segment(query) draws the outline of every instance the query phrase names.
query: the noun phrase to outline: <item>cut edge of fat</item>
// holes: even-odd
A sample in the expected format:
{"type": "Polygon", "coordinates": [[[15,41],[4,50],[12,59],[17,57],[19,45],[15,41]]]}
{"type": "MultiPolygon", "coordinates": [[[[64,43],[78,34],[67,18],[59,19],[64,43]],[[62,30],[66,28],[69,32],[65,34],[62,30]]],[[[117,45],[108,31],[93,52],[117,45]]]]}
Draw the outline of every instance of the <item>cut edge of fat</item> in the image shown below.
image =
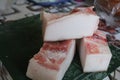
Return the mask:
{"type": "Polygon", "coordinates": [[[54,21],[55,18],[55,20],[59,18],[60,18],[69,14],[70,13],[50,13],[43,11],[42,11],[40,15],[40,20],[42,20],[42,30],[43,40],[45,35],[46,29],[47,27],[49,22],[54,21]]]}
{"type": "Polygon", "coordinates": [[[83,37],[92,36],[95,31],[97,30],[99,21],[99,17],[96,15],[97,16],[93,15],[89,14],[90,15],[82,14],[78,14],[76,15],[71,15],[63,17],[54,21],[49,23],[48,25],[46,22],[46,26],[44,26],[43,34],[44,36],[44,41],[56,41],[70,39],[78,39],[83,37]],[[86,22],[82,23],[84,22],[79,22],[77,21],[82,21],[82,20],[86,21],[86,19],[89,23],[90,24],[86,24],[86,22]],[[86,30],[87,30],[86,32],[88,33],[86,33],[82,32],[86,30]],[[74,25],[76,27],[73,27],[74,25]],[[92,19],[87,19],[90,18],[92,19]],[[85,27],[88,26],[90,27],[85,27]],[[90,29],[85,29],[88,28],[90,29]],[[70,27],[71,25],[72,27],[70,27]],[[65,24],[67,25],[64,25],[65,24]],[[60,27],[61,26],[63,27],[60,27]]]}
{"type": "Polygon", "coordinates": [[[60,71],[57,76],[58,76],[58,79],[56,80],[62,80],[63,76],[64,78],[65,73],[68,69],[73,59],[75,52],[75,45],[76,43],[74,39],[72,44],[74,45],[71,45],[71,47],[70,51],[69,51],[67,56],[65,60],[61,65],[61,67],[60,71]],[[61,78],[61,76],[62,76],[62,77],[61,78]]]}
{"type": "Polygon", "coordinates": [[[81,41],[80,44],[77,44],[80,46],[79,51],[80,58],[83,69],[83,72],[92,72],[107,71],[108,70],[109,64],[111,60],[112,56],[112,54],[108,45],[108,44],[105,46],[104,47],[106,51],[104,51],[104,53],[95,54],[91,54],[87,53],[86,46],[84,43],[88,41],[85,40],[85,38],[82,39],[78,41],[81,41]],[[109,52],[106,52],[107,51],[109,52]]]}
{"type": "Polygon", "coordinates": [[[96,53],[96,55],[92,54],[91,55],[87,55],[86,57],[86,61],[85,66],[82,67],[84,67],[83,70],[85,72],[94,72],[107,71],[109,66],[110,61],[112,56],[112,54],[106,54],[102,55],[102,54],[97,55],[96,53]],[[97,61],[101,62],[100,63],[96,63],[96,60],[97,61]],[[96,64],[91,65],[90,63],[94,63],[96,64]],[[97,58],[92,58],[95,57],[97,58]],[[98,57],[99,57],[99,58],[98,59],[98,57]],[[103,60],[103,58],[104,58],[104,59],[103,60]],[[100,61],[100,59],[101,59],[101,60],[100,61]],[[106,62],[106,60],[107,60],[107,61],[106,62]],[[90,65],[89,66],[89,64],[90,64],[90,65]],[[93,67],[93,65],[94,65],[94,66],[93,67]],[[104,67],[103,68],[103,66],[104,66],[104,67]]]}
{"type": "Polygon", "coordinates": [[[36,60],[33,58],[32,58],[29,63],[26,75],[28,75],[26,76],[34,80],[50,80],[48,79],[55,80],[55,75],[56,77],[57,71],[56,70],[52,70],[51,72],[51,70],[46,68],[47,67],[44,67],[36,62],[38,61],[36,60]],[[54,75],[54,76],[53,77],[53,75],[54,75]],[[39,78],[40,78],[41,79],[39,79],[39,78]]]}

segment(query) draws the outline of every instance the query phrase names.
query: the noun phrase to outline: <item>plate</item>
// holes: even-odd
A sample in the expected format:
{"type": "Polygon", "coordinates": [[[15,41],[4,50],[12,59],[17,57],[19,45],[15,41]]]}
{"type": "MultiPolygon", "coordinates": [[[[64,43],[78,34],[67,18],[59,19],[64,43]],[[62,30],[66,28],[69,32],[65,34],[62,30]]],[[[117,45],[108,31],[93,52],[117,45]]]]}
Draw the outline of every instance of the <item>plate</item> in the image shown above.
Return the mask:
{"type": "MultiPolygon", "coordinates": [[[[16,21],[11,21],[7,22],[4,24],[0,25],[0,59],[1,59],[3,63],[6,67],[13,78],[13,80],[30,80],[30,79],[26,77],[26,72],[28,64],[29,59],[35,54],[37,53],[42,45],[43,41],[42,40],[42,36],[41,25],[42,23],[39,18],[39,15],[31,17],[30,17],[16,21]]],[[[83,73],[79,57],[78,52],[76,52],[75,56],[72,62],[63,79],[64,80],[98,80],[98,79],[100,80],[107,76],[108,75],[113,71],[119,66],[120,66],[120,50],[117,50],[115,47],[111,46],[110,47],[113,55],[108,71],[104,72],[90,73],[83,73]]]]}

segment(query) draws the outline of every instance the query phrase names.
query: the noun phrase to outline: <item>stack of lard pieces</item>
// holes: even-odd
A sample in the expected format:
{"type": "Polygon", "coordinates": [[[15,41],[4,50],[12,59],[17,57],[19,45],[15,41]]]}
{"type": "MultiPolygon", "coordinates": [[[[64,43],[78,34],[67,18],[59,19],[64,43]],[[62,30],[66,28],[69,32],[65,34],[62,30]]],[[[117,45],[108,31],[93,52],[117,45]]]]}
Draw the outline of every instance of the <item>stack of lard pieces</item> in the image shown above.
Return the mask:
{"type": "MultiPolygon", "coordinates": [[[[79,39],[85,37],[92,36],[93,34],[97,29],[99,21],[99,18],[92,9],[94,7],[88,7],[82,8],[84,7],[73,10],[71,13],[64,14],[64,13],[53,14],[44,12],[43,12],[41,17],[43,21],[43,35],[44,43],[39,52],[37,54],[36,53],[32,59],[30,59],[27,71],[27,73],[26,73],[28,77],[34,80],[62,80],[63,77],[68,68],[69,67],[74,55],[75,45],[75,39],[79,39]]],[[[87,47],[81,46],[85,48],[87,47]]],[[[81,54],[85,54],[87,53],[83,53],[81,54]]],[[[89,69],[90,68],[89,65],[88,65],[89,69]]]]}

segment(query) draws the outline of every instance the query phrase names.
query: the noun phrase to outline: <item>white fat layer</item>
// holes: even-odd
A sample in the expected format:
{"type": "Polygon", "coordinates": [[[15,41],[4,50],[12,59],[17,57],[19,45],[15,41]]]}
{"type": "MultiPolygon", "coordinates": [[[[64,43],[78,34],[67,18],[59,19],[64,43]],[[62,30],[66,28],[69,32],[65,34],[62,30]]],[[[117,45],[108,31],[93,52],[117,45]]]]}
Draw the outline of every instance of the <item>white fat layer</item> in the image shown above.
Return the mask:
{"type": "Polygon", "coordinates": [[[68,54],[65,60],[62,64],[60,68],[60,72],[59,70],[57,77],[57,80],[62,80],[63,76],[64,78],[65,73],[69,67],[73,59],[75,50],[75,40],[73,40],[69,51],[68,50],[68,54]]]}
{"type": "Polygon", "coordinates": [[[55,52],[48,50],[43,54],[46,56],[48,57],[46,58],[58,60],[61,58],[65,58],[67,56],[65,52],[61,51],[57,51],[55,52]]]}
{"type": "Polygon", "coordinates": [[[49,69],[45,67],[44,67],[37,63],[37,60],[36,60],[32,58],[30,61],[30,63],[29,63],[26,75],[30,78],[34,80],[56,80],[56,78],[58,71],[49,69]]]}
{"type": "Polygon", "coordinates": [[[80,44],[81,48],[80,50],[79,48],[80,53],[79,51],[80,56],[83,69],[84,72],[93,72],[102,71],[106,71],[109,65],[112,55],[109,48],[107,44],[105,45],[97,43],[87,40],[87,41],[91,43],[91,42],[97,45],[98,45],[100,52],[100,53],[91,54],[87,52],[87,49],[85,45],[86,41],[86,40],[84,37],[81,41],[81,46],[80,44]]]}
{"type": "Polygon", "coordinates": [[[99,18],[98,16],[92,15],[80,14],[78,15],[72,16],[68,18],[56,21],[55,22],[48,25],[47,26],[45,31],[44,40],[47,41],[54,41],[61,40],[72,39],[81,38],[85,36],[92,36],[92,34],[96,31],[94,30],[98,28],[95,28],[98,26],[99,18]]]}
{"type": "Polygon", "coordinates": [[[107,71],[109,65],[112,55],[110,54],[100,54],[96,55],[92,54],[91,55],[87,55],[86,58],[85,66],[84,67],[83,71],[86,72],[92,72],[103,71],[107,71]]]}
{"type": "Polygon", "coordinates": [[[44,67],[37,63],[37,60],[36,60],[32,58],[29,63],[26,75],[30,78],[34,80],[63,80],[61,79],[65,76],[64,75],[68,68],[69,67],[74,55],[75,45],[75,40],[72,40],[68,53],[68,54],[66,58],[62,64],[61,63],[60,70],[58,71],[54,70],[44,67]]]}
{"type": "MultiPolygon", "coordinates": [[[[110,50],[108,46],[107,42],[103,43],[100,43],[90,40],[84,38],[83,41],[84,39],[83,43],[84,41],[83,46],[85,46],[86,41],[87,43],[91,43],[97,45],[99,49],[100,53],[98,54],[111,54],[110,50]]],[[[86,51],[87,51],[87,50],[86,49],[86,51]]],[[[89,54],[89,53],[88,52],[88,54],[89,54]]],[[[96,54],[97,54],[97,53],[96,52],[96,54]]]]}

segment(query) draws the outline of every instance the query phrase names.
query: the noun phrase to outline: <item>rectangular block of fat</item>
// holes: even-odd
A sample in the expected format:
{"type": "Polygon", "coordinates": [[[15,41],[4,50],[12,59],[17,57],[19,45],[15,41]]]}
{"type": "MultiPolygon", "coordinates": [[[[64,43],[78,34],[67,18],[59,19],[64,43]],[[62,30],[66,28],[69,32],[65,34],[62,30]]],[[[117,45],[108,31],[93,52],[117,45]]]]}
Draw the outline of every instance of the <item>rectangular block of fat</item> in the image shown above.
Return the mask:
{"type": "Polygon", "coordinates": [[[107,43],[106,36],[103,32],[97,30],[96,33],[92,34],[94,35],[90,37],[83,38],[80,43],[80,50],[79,48],[80,52],[80,57],[84,73],[85,72],[92,72],[101,71],[105,71],[107,70],[112,56],[111,52],[107,43]]]}
{"type": "Polygon", "coordinates": [[[94,8],[91,7],[87,7],[83,8],[78,8],[72,11],[71,13],[67,14],[53,14],[44,12],[40,15],[42,15],[43,25],[43,31],[44,41],[57,41],[71,39],[76,39],[81,38],[85,36],[92,36],[93,34],[96,30],[98,26],[99,20],[99,18],[92,9],[94,8]]]}
{"type": "Polygon", "coordinates": [[[75,45],[75,40],[66,40],[68,41],[54,42],[45,42],[43,45],[43,46],[38,53],[34,55],[34,57],[30,60],[27,71],[26,75],[30,78],[34,80],[62,80],[63,77],[68,68],[69,67],[74,55],[75,45]]]}

